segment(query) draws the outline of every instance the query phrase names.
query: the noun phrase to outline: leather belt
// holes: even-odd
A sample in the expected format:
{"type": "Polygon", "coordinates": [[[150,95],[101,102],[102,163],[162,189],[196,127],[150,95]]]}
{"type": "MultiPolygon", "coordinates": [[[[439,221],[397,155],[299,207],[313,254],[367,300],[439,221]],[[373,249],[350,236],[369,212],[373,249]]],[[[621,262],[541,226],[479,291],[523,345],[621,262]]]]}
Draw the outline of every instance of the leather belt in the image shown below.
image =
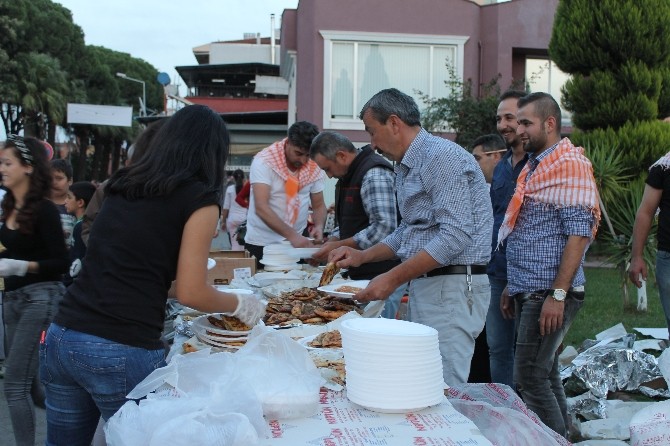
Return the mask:
{"type": "MultiPolygon", "coordinates": [[[[449,265],[443,267],[437,268],[430,271],[422,276],[420,277],[431,277],[445,275],[464,275],[468,273],[467,269],[468,265],[449,265]]],[[[470,268],[470,274],[475,275],[482,274],[486,274],[487,270],[487,265],[469,265],[470,268]]]]}

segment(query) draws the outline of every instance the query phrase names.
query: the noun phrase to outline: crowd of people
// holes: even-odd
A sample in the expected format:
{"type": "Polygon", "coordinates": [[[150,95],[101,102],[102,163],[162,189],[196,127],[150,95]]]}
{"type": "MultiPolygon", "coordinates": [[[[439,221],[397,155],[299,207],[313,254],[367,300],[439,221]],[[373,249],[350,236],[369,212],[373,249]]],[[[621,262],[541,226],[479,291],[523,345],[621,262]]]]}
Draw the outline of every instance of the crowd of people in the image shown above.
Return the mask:
{"type": "MultiPolygon", "coordinates": [[[[311,262],[337,264],[353,279],[369,279],[369,285],[354,296],[360,302],[386,300],[385,317],[395,318],[401,296],[409,294],[408,319],[437,329],[445,383],[452,385],[467,382],[476,363],[472,360],[478,342],[486,340],[489,381],[511,385],[545,424],[563,436],[568,434],[567,406],[558,368],[559,347],[585,300],[584,257],[601,221],[598,194],[591,165],[583,150],[561,136],[561,109],[550,94],[509,91],[501,95],[497,111],[497,134],[483,135],[467,150],[449,140],[430,134],[421,125],[419,108],[411,96],[392,88],[377,92],[359,112],[372,143],[358,149],[346,136],[301,120],[291,125],[286,136],[254,156],[248,180],[242,170],[225,173],[230,140],[224,120],[205,106],[191,105],[147,128],[132,147],[131,161],[97,189],[87,182],[72,183],[72,169],[62,160],[48,160],[41,141],[11,135],[0,153],[0,172],[5,191],[0,230],[0,285],[4,289],[5,353],[5,391],[18,446],[34,444],[34,405],[47,406],[47,444],[89,445],[100,417],[107,421],[126,401],[126,394],[156,368],[165,365],[165,347],[161,338],[167,298],[175,298],[187,306],[207,312],[227,312],[253,326],[264,314],[264,304],[255,296],[224,293],[206,284],[206,266],[213,235],[221,230],[229,236],[232,249],[246,249],[261,263],[265,247],[285,240],[294,247],[317,247],[311,262]],[[327,210],[323,194],[326,177],[337,178],[333,227],[324,232],[327,210]]],[[[641,252],[656,209],[660,207],[658,271],[670,269],[670,233],[668,221],[670,154],[651,167],[644,198],[635,222],[631,279],[637,283],[648,276],[641,252]]],[[[670,315],[670,285],[657,276],[666,315],[670,315]]]]}

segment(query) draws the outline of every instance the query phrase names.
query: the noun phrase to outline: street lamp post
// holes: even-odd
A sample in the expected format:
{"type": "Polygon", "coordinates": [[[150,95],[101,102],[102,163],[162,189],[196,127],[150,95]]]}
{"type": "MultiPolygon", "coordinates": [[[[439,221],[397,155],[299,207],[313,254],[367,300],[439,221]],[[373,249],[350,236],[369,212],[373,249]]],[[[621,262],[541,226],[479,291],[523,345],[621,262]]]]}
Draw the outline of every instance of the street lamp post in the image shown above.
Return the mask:
{"type": "Polygon", "coordinates": [[[140,116],[146,116],[146,93],[145,82],[139,79],[136,79],[128,76],[124,73],[118,72],[115,75],[123,79],[140,83],[142,84],[143,97],[142,98],[142,106],[140,110],[140,116]]]}

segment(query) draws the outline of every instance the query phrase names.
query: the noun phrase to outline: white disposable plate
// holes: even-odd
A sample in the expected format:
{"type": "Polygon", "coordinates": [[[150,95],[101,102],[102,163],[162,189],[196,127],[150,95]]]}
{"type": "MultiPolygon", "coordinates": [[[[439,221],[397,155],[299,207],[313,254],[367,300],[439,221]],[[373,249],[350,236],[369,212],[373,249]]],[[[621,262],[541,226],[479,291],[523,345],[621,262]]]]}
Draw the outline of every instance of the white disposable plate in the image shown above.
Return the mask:
{"type": "Polygon", "coordinates": [[[280,266],[291,266],[295,264],[299,261],[299,258],[289,257],[287,257],[287,258],[279,260],[266,259],[266,258],[261,259],[260,262],[261,263],[266,266],[271,266],[275,267],[280,266]]]}
{"type": "Polygon", "coordinates": [[[266,266],[262,269],[267,272],[286,271],[294,270],[298,270],[302,269],[302,265],[297,263],[295,264],[286,265],[278,266],[266,266]]]}
{"type": "Polygon", "coordinates": [[[201,332],[197,329],[195,332],[199,339],[211,341],[219,343],[234,342],[246,342],[248,338],[247,336],[235,337],[229,337],[217,336],[210,334],[207,332],[201,332]]]}
{"type": "Polygon", "coordinates": [[[437,330],[422,324],[406,321],[392,319],[378,318],[373,319],[369,318],[359,318],[357,319],[350,319],[342,323],[342,327],[346,333],[347,329],[354,337],[359,336],[375,338],[379,335],[404,337],[407,336],[426,336],[433,337],[437,335],[437,330]]]}
{"type": "Polygon", "coordinates": [[[216,265],[216,261],[214,259],[210,258],[208,258],[207,265],[207,269],[209,270],[213,269],[216,265]]]}
{"type": "Polygon", "coordinates": [[[424,403],[424,405],[417,407],[406,408],[392,407],[393,406],[385,407],[375,407],[373,402],[370,406],[364,401],[358,402],[356,397],[352,398],[348,395],[349,400],[358,405],[362,407],[371,411],[382,413],[406,413],[417,412],[429,407],[436,405],[442,404],[444,400],[444,395],[432,399],[428,402],[424,403]]]}
{"type": "MultiPolygon", "coordinates": [[[[193,331],[197,333],[199,331],[204,334],[206,330],[219,334],[226,335],[231,336],[229,335],[243,336],[248,335],[250,331],[233,331],[227,330],[217,327],[213,325],[206,319],[209,315],[200,316],[193,321],[192,326],[193,331]]],[[[211,314],[211,315],[216,317],[221,315],[219,314],[211,314]]]]}
{"type": "Polygon", "coordinates": [[[226,286],[222,285],[213,285],[214,288],[218,291],[229,293],[242,294],[254,294],[254,290],[235,288],[230,288],[226,286]]]}
{"type": "Polygon", "coordinates": [[[320,248],[293,248],[287,253],[290,255],[297,256],[300,258],[311,258],[315,253],[319,251],[320,248]]]}
{"type": "Polygon", "coordinates": [[[329,348],[313,347],[308,344],[315,339],[318,335],[314,335],[310,336],[304,337],[298,340],[297,342],[304,347],[309,350],[313,350],[326,351],[330,350],[335,351],[340,351],[343,349],[341,348],[329,348]]]}
{"type": "Polygon", "coordinates": [[[202,342],[209,345],[217,347],[227,348],[230,349],[234,349],[236,350],[241,348],[241,346],[234,345],[230,345],[225,343],[217,342],[209,339],[205,339],[196,333],[196,337],[202,342]]]}
{"type": "Polygon", "coordinates": [[[368,280],[360,280],[356,281],[352,281],[342,282],[335,284],[331,284],[323,286],[317,288],[317,290],[322,291],[332,296],[339,297],[350,298],[356,294],[354,293],[336,291],[339,287],[347,286],[356,287],[361,289],[366,288],[370,281],[368,280]]]}

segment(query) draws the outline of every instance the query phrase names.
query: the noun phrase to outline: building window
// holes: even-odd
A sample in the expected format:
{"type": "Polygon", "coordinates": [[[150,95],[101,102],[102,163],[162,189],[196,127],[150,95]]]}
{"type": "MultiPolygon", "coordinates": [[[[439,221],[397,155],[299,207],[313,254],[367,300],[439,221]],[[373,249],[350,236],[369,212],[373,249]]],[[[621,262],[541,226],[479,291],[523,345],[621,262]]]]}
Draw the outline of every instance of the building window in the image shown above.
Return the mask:
{"type": "Polygon", "coordinates": [[[449,79],[447,64],[453,67],[455,75],[462,79],[463,73],[463,47],[468,38],[456,36],[409,35],[370,33],[355,33],[332,31],[321,31],[324,41],[324,95],[323,128],[358,130],[364,129],[363,123],[358,118],[358,113],[369,98],[382,89],[394,87],[412,96],[422,109],[423,104],[420,98],[419,91],[431,97],[447,97],[449,92],[445,81],[449,79]]]}
{"type": "Polygon", "coordinates": [[[562,104],[562,96],[561,89],[570,77],[559,69],[554,62],[548,59],[536,58],[527,57],[526,60],[526,71],[525,75],[529,88],[531,92],[545,92],[551,94],[557,101],[561,107],[563,126],[572,126],[571,115],[569,111],[565,110],[562,104]]]}

